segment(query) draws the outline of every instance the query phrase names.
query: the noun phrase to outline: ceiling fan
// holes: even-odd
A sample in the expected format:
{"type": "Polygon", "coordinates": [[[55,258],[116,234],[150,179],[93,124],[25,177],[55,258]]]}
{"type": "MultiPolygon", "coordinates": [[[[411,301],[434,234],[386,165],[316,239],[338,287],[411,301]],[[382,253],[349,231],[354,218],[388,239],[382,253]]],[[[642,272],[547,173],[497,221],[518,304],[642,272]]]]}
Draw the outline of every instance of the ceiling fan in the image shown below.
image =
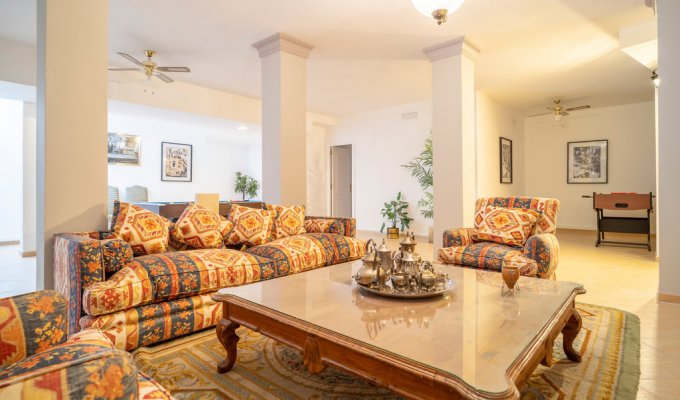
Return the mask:
{"type": "Polygon", "coordinates": [[[162,67],[157,65],[151,58],[157,53],[152,50],[143,50],[148,60],[140,61],[125,53],[120,52],[116,53],[138,66],[138,68],[109,68],[110,71],[143,71],[150,81],[153,75],[166,83],[170,83],[175,81],[162,72],[191,72],[190,68],[186,67],[162,67]]]}
{"type": "Polygon", "coordinates": [[[589,105],[585,105],[573,107],[565,108],[561,105],[561,99],[556,99],[552,107],[545,107],[551,112],[531,115],[529,117],[541,116],[544,115],[553,114],[556,121],[560,121],[562,116],[568,116],[570,111],[575,111],[579,110],[588,109],[592,107],[589,105]]]}

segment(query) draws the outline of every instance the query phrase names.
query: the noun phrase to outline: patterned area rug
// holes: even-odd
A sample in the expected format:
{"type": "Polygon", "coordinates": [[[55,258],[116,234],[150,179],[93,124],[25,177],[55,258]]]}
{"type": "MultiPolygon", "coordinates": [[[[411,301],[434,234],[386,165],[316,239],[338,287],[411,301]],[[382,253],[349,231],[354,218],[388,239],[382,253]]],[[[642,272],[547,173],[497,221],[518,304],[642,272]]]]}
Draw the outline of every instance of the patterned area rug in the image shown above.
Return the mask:
{"type": "MultiPolygon", "coordinates": [[[[226,353],[217,339],[213,329],[156,346],[137,349],[133,354],[138,366],[169,390],[176,399],[279,399],[334,400],[357,399],[398,399],[402,398],[389,391],[332,367],[317,375],[308,374],[297,350],[241,327],[238,333],[241,339],[238,344],[238,360],[231,372],[221,375],[216,372],[216,364],[225,358],[226,353]]],[[[568,361],[561,348],[561,338],[557,339],[554,351],[555,365],[550,369],[539,364],[523,393],[522,399],[635,399],[640,375],[640,330],[637,316],[620,310],[585,304],[577,304],[584,325],[574,346],[583,356],[581,364],[568,361]]]]}

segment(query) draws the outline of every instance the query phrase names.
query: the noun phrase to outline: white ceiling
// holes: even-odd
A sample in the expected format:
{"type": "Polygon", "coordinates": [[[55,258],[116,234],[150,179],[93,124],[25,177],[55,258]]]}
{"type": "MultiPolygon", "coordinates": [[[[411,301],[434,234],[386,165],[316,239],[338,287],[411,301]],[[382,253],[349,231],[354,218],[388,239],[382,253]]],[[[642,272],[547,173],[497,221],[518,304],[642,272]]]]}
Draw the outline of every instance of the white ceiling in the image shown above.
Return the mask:
{"type": "MultiPolygon", "coordinates": [[[[500,102],[527,115],[535,112],[559,97],[567,107],[587,102],[595,107],[653,100],[650,71],[619,50],[618,29],[654,19],[653,10],[644,6],[644,0],[468,0],[442,27],[418,13],[408,0],[191,0],[110,0],[110,63],[116,66],[130,66],[114,53],[120,50],[141,58],[143,48],[158,50],[157,62],[166,65],[186,65],[192,68],[192,74],[171,74],[177,80],[259,98],[260,88],[259,59],[251,44],[277,31],[288,33],[315,45],[308,62],[308,102],[310,110],[340,116],[424,99],[430,96],[430,64],[421,49],[464,34],[481,52],[476,64],[476,87],[500,102]]],[[[35,44],[35,2],[31,0],[0,0],[0,39],[35,44]]]]}

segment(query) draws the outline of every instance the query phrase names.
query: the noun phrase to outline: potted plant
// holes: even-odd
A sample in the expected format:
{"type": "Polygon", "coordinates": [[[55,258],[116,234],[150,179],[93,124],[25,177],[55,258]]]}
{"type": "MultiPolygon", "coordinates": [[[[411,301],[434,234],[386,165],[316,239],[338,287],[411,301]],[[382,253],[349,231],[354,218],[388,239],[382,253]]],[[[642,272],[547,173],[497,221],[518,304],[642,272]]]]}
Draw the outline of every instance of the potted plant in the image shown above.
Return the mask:
{"type": "MultiPolygon", "coordinates": [[[[409,171],[411,175],[417,180],[424,192],[424,197],[418,201],[417,205],[420,209],[421,215],[427,219],[433,219],[433,169],[432,171],[433,159],[432,135],[431,133],[425,141],[425,147],[418,156],[417,156],[408,163],[401,166],[409,171]]],[[[430,225],[429,230],[429,241],[432,242],[432,228],[430,225]]]]}
{"type": "Polygon", "coordinates": [[[257,193],[260,187],[259,182],[255,179],[244,174],[239,171],[236,174],[235,192],[242,194],[244,201],[249,200],[257,196],[257,193]]]}
{"type": "Polygon", "coordinates": [[[408,203],[402,200],[402,195],[400,191],[395,200],[384,203],[385,207],[381,211],[382,216],[388,221],[383,222],[380,232],[384,231],[388,222],[391,223],[391,227],[387,227],[387,238],[392,239],[398,239],[400,232],[408,228],[413,219],[409,217],[407,209],[408,207],[408,203]],[[396,227],[399,223],[400,228],[396,227]]]}

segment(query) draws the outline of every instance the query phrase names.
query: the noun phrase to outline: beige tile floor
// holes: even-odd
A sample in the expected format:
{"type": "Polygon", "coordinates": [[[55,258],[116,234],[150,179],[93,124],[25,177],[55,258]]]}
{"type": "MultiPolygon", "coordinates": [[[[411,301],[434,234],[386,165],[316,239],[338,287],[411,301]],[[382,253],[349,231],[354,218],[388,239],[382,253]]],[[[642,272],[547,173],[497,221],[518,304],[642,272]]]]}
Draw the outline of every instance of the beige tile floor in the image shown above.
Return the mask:
{"type": "MultiPolygon", "coordinates": [[[[658,264],[655,260],[654,254],[640,248],[610,247],[594,248],[595,233],[589,232],[561,230],[558,234],[561,246],[561,256],[557,274],[558,279],[584,283],[588,293],[579,297],[578,301],[623,309],[639,316],[641,323],[641,377],[638,399],[680,399],[680,322],[680,304],[657,304],[656,299],[658,280],[658,264]]],[[[35,290],[35,258],[20,258],[17,246],[0,246],[0,298],[35,290]]],[[[420,242],[417,251],[426,259],[433,255],[432,244],[420,242]]],[[[380,240],[384,237],[380,233],[359,232],[357,236],[363,239],[372,238],[380,240]]],[[[398,240],[390,240],[387,244],[395,250],[398,246],[398,240]]]]}
{"type": "MultiPolygon", "coordinates": [[[[655,253],[641,248],[607,246],[598,248],[594,246],[595,232],[562,230],[557,233],[561,247],[560,261],[557,273],[557,279],[583,283],[587,290],[586,294],[578,297],[577,301],[622,309],[638,315],[641,323],[641,378],[637,399],[680,399],[680,304],[671,304],[657,303],[656,298],[658,287],[658,264],[655,260],[655,253]]],[[[419,242],[417,250],[425,260],[433,255],[432,244],[419,242]]],[[[372,238],[377,241],[384,237],[380,234],[368,232],[359,232],[358,237],[365,239],[372,238]]],[[[398,240],[390,240],[387,245],[395,250],[398,246],[398,240]]],[[[621,236],[625,240],[631,238],[621,236]]]]}

